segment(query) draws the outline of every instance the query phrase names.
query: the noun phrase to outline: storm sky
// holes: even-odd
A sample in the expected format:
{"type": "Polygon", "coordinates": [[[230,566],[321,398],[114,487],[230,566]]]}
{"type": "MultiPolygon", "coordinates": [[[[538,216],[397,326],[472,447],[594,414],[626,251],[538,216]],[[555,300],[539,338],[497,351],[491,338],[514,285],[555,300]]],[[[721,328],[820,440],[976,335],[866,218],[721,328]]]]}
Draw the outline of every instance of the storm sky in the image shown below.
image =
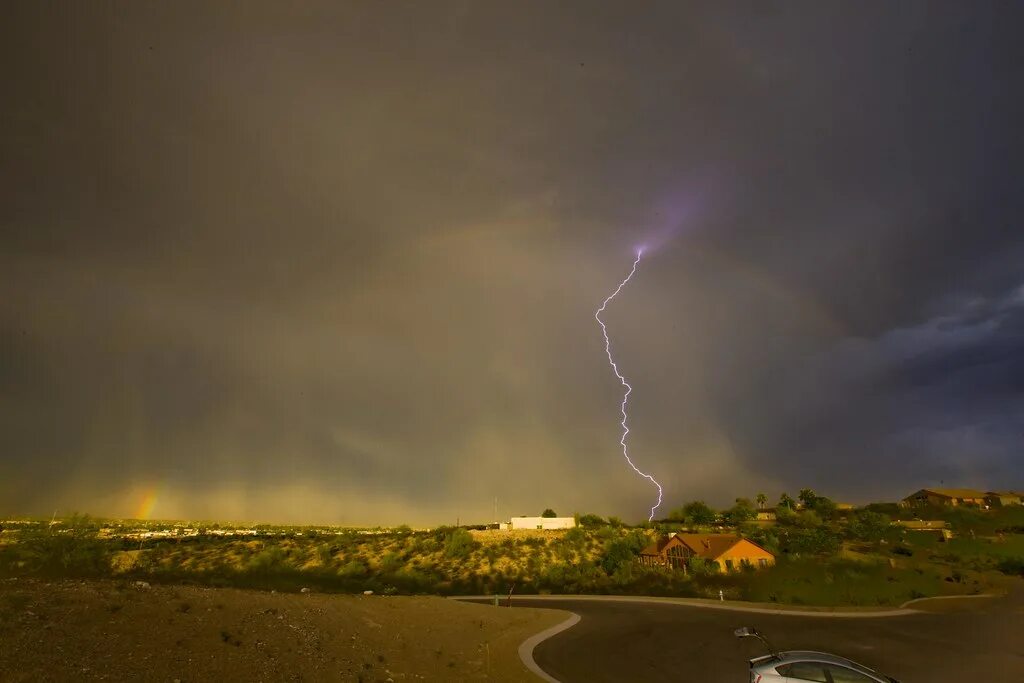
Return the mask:
{"type": "Polygon", "coordinates": [[[629,271],[637,246],[648,247],[634,279],[604,314],[620,368],[633,385],[630,446],[637,464],[663,482],[667,509],[699,497],[713,504],[808,486],[842,501],[894,500],[925,486],[1024,487],[1024,230],[1021,6],[1015,3],[908,2],[878,3],[480,3],[23,3],[7,5],[0,39],[0,516],[80,511],[101,515],[365,524],[483,522],[497,515],[587,512],[643,520],[656,492],[625,465],[618,447],[621,388],[607,364],[594,311],[629,271]]]}

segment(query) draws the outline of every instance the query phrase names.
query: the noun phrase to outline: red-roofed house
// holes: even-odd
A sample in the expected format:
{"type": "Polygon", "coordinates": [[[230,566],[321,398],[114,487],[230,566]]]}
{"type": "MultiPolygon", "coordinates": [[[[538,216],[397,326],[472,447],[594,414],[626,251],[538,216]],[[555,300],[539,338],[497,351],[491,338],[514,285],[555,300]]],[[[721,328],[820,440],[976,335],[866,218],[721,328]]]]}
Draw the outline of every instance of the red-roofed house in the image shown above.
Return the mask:
{"type": "Polygon", "coordinates": [[[674,568],[686,568],[692,558],[696,557],[706,561],[716,563],[722,571],[737,570],[744,566],[762,568],[774,564],[775,558],[773,554],[749,540],[738,536],[722,534],[675,534],[658,540],[641,552],[640,563],[649,566],[664,566],[674,568]]]}

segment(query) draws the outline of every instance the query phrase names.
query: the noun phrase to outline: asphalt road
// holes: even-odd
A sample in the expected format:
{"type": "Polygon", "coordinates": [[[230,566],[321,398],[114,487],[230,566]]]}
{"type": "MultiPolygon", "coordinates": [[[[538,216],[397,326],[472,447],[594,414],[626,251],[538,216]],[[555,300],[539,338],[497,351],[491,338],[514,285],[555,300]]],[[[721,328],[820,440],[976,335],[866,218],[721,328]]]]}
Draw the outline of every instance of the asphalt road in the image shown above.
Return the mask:
{"type": "Polygon", "coordinates": [[[514,606],[566,609],[582,616],[581,623],[539,644],[534,651],[535,662],[562,683],[597,683],[605,681],[691,681],[705,683],[748,681],[748,659],[765,653],[762,645],[754,639],[737,640],[731,633],[739,626],[753,626],[768,636],[777,649],[817,649],[845,656],[908,683],[943,682],[1007,683],[1024,681],[1024,591],[1019,590],[1007,598],[934,601],[913,606],[929,611],[911,615],[880,618],[837,618],[771,615],[718,610],[680,605],[593,601],[513,599],[514,606]]]}

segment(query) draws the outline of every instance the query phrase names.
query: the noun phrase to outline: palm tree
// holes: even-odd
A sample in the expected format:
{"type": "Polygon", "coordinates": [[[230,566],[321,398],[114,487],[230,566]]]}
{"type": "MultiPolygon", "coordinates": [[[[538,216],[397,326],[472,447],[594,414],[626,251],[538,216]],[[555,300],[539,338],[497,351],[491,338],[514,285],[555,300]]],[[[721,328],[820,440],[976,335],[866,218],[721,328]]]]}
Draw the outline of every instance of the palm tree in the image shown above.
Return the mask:
{"type": "Polygon", "coordinates": [[[757,493],[756,500],[759,509],[764,509],[768,501],[768,498],[765,493],[757,493]]]}

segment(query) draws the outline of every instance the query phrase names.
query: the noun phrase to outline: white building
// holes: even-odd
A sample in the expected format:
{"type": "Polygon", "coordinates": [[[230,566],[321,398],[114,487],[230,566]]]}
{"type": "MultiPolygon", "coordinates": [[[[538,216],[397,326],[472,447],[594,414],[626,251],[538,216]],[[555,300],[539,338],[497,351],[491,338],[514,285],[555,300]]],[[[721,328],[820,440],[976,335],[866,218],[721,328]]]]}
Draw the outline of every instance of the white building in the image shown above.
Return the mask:
{"type": "Polygon", "coordinates": [[[572,529],[577,525],[574,517],[523,517],[512,517],[509,523],[501,525],[506,529],[511,530],[525,529],[540,530],[572,529]]]}

